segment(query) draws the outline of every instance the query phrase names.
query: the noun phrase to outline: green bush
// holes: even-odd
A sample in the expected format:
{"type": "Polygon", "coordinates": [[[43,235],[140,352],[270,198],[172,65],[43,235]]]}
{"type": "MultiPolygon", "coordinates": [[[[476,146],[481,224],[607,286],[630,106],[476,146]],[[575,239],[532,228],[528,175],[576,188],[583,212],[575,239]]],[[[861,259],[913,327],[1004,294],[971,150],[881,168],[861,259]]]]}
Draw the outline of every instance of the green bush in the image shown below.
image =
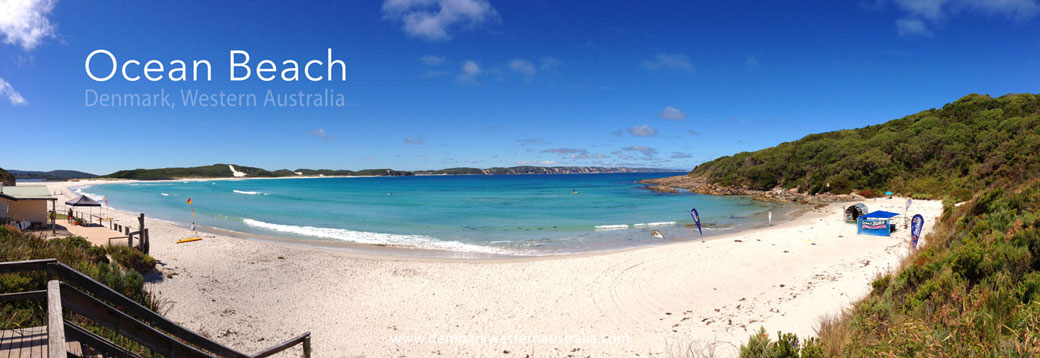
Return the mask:
{"type": "Polygon", "coordinates": [[[823,349],[816,338],[810,338],[801,343],[795,334],[778,332],[776,341],[771,340],[763,327],[755,334],[748,339],[748,343],[740,346],[739,356],[742,358],[820,358],[824,357],[823,349]]]}
{"type": "Polygon", "coordinates": [[[911,194],[919,198],[951,198],[958,201],[970,200],[974,194],[1005,180],[1023,182],[1032,173],[1040,172],[1040,133],[1040,94],[1011,94],[995,98],[984,95],[971,94],[937,109],[932,109],[881,124],[861,128],[808,135],[801,139],[754,152],[745,152],[719,158],[699,165],[690,172],[690,176],[704,176],[714,184],[768,190],[778,185],[788,188],[799,186],[810,193],[827,192],[826,182],[831,184],[830,192],[845,194],[855,189],[876,195],[888,191],[911,194]]]}
{"type": "MultiPolygon", "coordinates": [[[[943,199],[944,208],[939,223],[926,238],[926,245],[906,258],[897,272],[877,277],[871,284],[872,292],[840,317],[821,323],[819,346],[830,356],[863,357],[889,356],[964,357],[1040,357],[1040,200],[1040,94],[1010,94],[995,99],[985,95],[969,95],[953,103],[879,125],[807,136],[800,140],[752,153],[741,153],[703,164],[692,171],[691,176],[706,176],[714,184],[747,186],[756,189],[768,189],[777,182],[811,188],[810,192],[821,192],[818,177],[844,185],[871,193],[889,191],[912,193],[915,198],[943,199]],[[774,171],[772,179],[759,175],[761,167],[774,171]]],[[[741,350],[741,357],[790,356],[789,338],[780,335],[774,343],[761,330],[741,350]]],[[[798,353],[805,356],[808,344],[798,353]]]]}
{"type": "MultiPolygon", "coordinates": [[[[54,258],[154,310],[159,310],[161,304],[158,297],[149,294],[144,287],[144,280],[139,272],[109,263],[104,247],[92,245],[81,237],[60,238],[47,240],[20,232],[9,226],[0,226],[0,262],[54,258]]],[[[16,328],[42,324],[46,311],[41,302],[30,300],[7,301],[0,305],[0,329],[16,328]]],[[[10,293],[46,289],[47,274],[41,272],[0,274],[0,293],[10,293]]]]}
{"type": "Polygon", "coordinates": [[[147,254],[145,254],[138,250],[127,246],[109,246],[107,250],[114,260],[122,266],[128,269],[132,269],[141,274],[145,274],[154,270],[156,264],[156,260],[147,254]]]}

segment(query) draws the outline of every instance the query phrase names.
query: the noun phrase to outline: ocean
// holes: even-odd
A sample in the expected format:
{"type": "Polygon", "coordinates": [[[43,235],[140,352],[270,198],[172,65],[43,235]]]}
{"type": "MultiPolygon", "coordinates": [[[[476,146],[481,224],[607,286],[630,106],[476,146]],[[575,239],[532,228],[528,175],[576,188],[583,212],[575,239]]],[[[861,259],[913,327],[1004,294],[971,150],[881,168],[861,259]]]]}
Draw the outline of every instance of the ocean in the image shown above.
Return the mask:
{"type": "Polygon", "coordinates": [[[147,216],[187,225],[193,221],[188,199],[192,198],[198,225],[258,235],[314,243],[334,241],[499,255],[549,255],[620,249],[701,238],[689,212],[694,207],[699,211],[705,236],[766,225],[766,212],[773,211],[775,221],[784,220],[792,206],[754,201],[745,196],[720,197],[689,193],[663,194],[644,189],[636,180],[684,174],[680,173],[628,173],[610,174],[308,178],[141,182],[95,185],[75,189],[99,200],[106,195],[112,208],[132,212],[144,212],[147,216]],[[651,230],[659,230],[665,238],[651,237],[651,230]]]}

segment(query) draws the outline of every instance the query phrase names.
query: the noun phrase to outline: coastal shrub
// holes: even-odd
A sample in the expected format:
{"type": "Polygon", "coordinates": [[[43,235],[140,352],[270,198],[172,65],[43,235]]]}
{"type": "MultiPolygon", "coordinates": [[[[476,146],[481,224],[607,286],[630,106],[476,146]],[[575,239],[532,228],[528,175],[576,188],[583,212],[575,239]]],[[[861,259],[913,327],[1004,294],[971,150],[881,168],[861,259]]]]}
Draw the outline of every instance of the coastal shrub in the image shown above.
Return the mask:
{"type": "Polygon", "coordinates": [[[114,260],[122,266],[126,268],[134,270],[142,275],[153,271],[157,261],[149,255],[145,254],[138,250],[127,246],[109,246],[107,250],[114,260]]]}
{"type": "Polygon", "coordinates": [[[1007,182],[1022,183],[1040,171],[1040,156],[1036,153],[1040,145],[1040,94],[1010,94],[995,98],[985,95],[971,94],[937,109],[931,109],[880,124],[860,128],[807,135],[801,139],[753,152],[745,152],[719,158],[699,165],[690,172],[690,176],[705,177],[713,184],[769,191],[779,183],[785,188],[799,187],[811,194],[828,191],[826,183],[831,183],[830,193],[849,193],[838,189],[855,188],[877,194],[891,191],[903,194],[910,193],[919,198],[939,199],[948,197],[958,201],[970,200],[974,194],[1007,182]]]}
{"type": "MultiPolygon", "coordinates": [[[[975,194],[975,200],[959,207],[947,207],[939,224],[927,238],[925,246],[905,259],[897,273],[880,276],[873,281],[871,293],[839,318],[822,321],[818,332],[821,347],[828,356],[964,356],[1032,357],[1040,355],[1040,275],[1037,251],[1040,241],[1036,213],[1040,206],[1040,179],[1022,184],[1007,183],[1008,188],[994,188],[975,194]]],[[[769,346],[760,334],[753,336],[755,347],[769,346]]]]}
{"type": "Polygon", "coordinates": [[[820,358],[824,357],[824,352],[822,347],[816,338],[810,338],[800,342],[796,334],[777,332],[778,339],[775,341],[771,340],[763,327],[757,333],[752,335],[748,340],[747,344],[741,345],[739,352],[739,357],[744,358],[820,358]]]}
{"type": "MultiPolygon", "coordinates": [[[[144,289],[144,280],[139,272],[108,262],[105,248],[91,245],[88,241],[80,237],[59,238],[47,240],[21,232],[9,226],[0,226],[0,261],[15,261],[54,258],[155,311],[160,312],[170,305],[167,301],[144,289]]],[[[0,329],[24,328],[43,325],[46,318],[46,308],[44,300],[16,300],[4,302],[0,307],[0,329]]],[[[46,289],[47,274],[43,272],[0,274],[0,293],[11,293],[46,289]]],[[[65,318],[142,356],[149,356],[149,352],[139,345],[78,315],[69,314],[65,318]]]]}

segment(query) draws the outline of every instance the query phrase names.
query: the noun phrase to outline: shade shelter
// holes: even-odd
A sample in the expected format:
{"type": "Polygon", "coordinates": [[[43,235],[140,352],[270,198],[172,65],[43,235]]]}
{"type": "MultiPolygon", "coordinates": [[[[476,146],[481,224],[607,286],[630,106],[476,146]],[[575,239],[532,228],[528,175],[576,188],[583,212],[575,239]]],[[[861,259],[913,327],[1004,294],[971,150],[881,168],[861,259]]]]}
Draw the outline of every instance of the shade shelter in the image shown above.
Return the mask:
{"type": "Polygon", "coordinates": [[[876,211],[857,217],[857,234],[862,234],[880,236],[890,236],[892,229],[891,221],[893,217],[899,216],[901,214],[885,211],[876,211]]]}
{"type": "Polygon", "coordinates": [[[81,195],[73,200],[66,201],[66,205],[74,207],[87,207],[91,208],[90,215],[92,215],[92,207],[101,207],[101,204],[85,195],[81,195]]]}
{"type": "Polygon", "coordinates": [[[866,214],[869,211],[865,205],[866,204],[858,203],[845,208],[845,223],[857,223],[857,218],[862,215],[866,214]]]}

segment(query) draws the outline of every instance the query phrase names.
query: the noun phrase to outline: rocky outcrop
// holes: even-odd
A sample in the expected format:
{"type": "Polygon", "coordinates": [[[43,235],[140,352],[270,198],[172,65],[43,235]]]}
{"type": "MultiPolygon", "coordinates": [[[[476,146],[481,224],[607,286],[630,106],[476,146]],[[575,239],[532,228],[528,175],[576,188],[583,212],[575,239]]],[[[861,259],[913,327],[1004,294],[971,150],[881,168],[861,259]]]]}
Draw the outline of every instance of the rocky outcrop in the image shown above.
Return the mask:
{"type": "Polygon", "coordinates": [[[662,193],[675,193],[682,189],[701,194],[710,195],[752,195],[753,199],[761,201],[806,204],[816,204],[862,200],[864,197],[854,194],[842,195],[827,193],[813,195],[800,192],[798,187],[787,189],[779,187],[767,191],[736,187],[732,187],[713,184],[703,177],[679,176],[640,180],[639,184],[645,184],[647,189],[662,193]]]}
{"type": "Polygon", "coordinates": [[[655,192],[662,193],[675,193],[678,191],[676,188],[668,186],[660,185],[654,185],[656,186],[652,186],[646,187],[649,189],[655,192]]]}

